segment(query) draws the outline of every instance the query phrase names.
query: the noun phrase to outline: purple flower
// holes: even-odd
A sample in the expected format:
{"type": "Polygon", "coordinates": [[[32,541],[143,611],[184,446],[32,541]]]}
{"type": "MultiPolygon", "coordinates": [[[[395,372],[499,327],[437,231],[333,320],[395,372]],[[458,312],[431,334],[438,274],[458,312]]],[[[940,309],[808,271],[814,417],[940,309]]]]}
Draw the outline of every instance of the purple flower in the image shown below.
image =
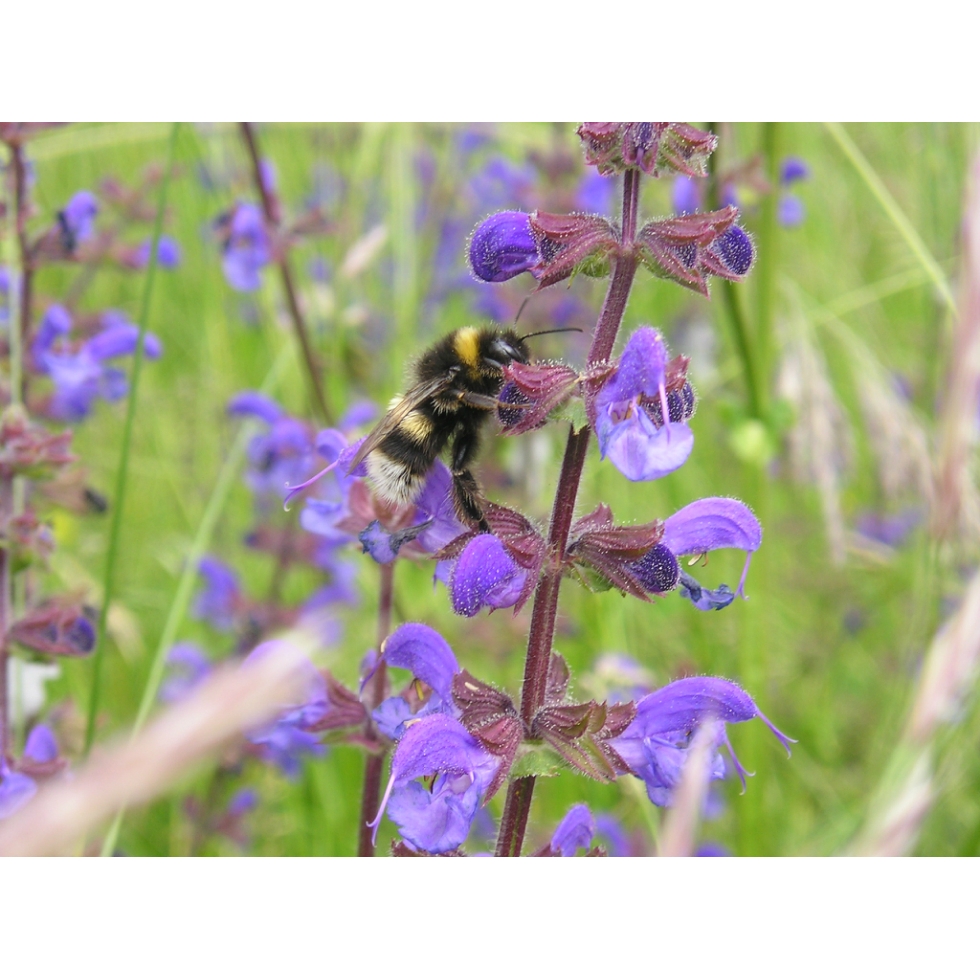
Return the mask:
{"type": "Polygon", "coordinates": [[[91,237],[93,230],[94,220],[99,210],[99,205],[95,196],[88,191],[83,190],[76,193],[58,215],[59,221],[66,239],[67,251],[72,252],[76,244],[84,241],[91,237]]]}
{"type": "Polygon", "coordinates": [[[607,841],[607,853],[610,857],[631,856],[633,849],[628,836],[617,819],[608,815],[601,815],[596,818],[596,833],[607,841]]]}
{"type": "Polygon", "coordinates": [[[523,590],[528,572],[515,562],[507,552],[500,540],[492,534],[481,534],[469,541],[456,560],[450,576],[449,589],[455,614],[470,617],[475,615],[485,606],[492,610],[510,607],[516,604],[523,590]]]}
{"type": "MultiPolygon", "coordinates": [[[[176,240],[166,235],[161,235],[158,242],[157,253],[157,258],[159,266],[166,269],[173,269],[179,265],[181,260],[181,252],[180,247],[176,240]]],[[[151,240],[147,239],[138,246],[133,258],[134,265],[140,269],[145,268],[149,261],[151,245],[151,240]]]]}
{"type": "Polygon", "coordinates": [[[0,756],[0,819],[6,818],[27,803],[37,793],[37,784],[33,779],[21,773],[9,769],[4,759],[0,756]]]}
{"type": "Polygon", "coordinates": [[[232,397],[229,401],[227,407],[227,412],[232,415],[253,415],[272,425],[285,415],[284,411],[274,400],[260,392],[246,390],[232,397]]]}
{"type": "Polygon", "coordinates": [[[669,548],[661,543],[654,546],[639,560],[630,564],[629,568],[647,592],[658,594],[670,592],[677,584],[680,574],[680,570],[676,557],[669,548]]]}
{"type": "Polygon", "coordinates": [[[733,602],[736,594],[732,591],[730,587],[723,583],[715,590],[703,588],[692,576],[682,571],[679,576],[680,582],[680,594],[687,599],[698,609],[704,611],[717,611],[725,608],[733,602]]]}
{"type": "Polygon", "coordinates": [[[207,621],[218,630],[231,630],[242,601],[242,594],[237,573],[228,565],[211,556],[205,556],[199,561],[198,570],[205,581],[205,586],[197,595],[193,611],[193,616],[207,621]]]}
{"type": "Polygon", "coordinates": [[[226,809],[227,816],[233,819],[239,818],[255,808],[259,801],[259,796],[257,791],[251,787],[243,787],[236,792],[231,798],[226,809]]]}
{"type": "Polygon", "coordinates": [[[791,740],[781,732],[759,711],[751,697],[734,682],[714,677],[689,677],[674,682],[638,701],[636,716],[624,732],[609,743],[630,769],[631,773],[644,781],[651,802],[659,806],[670,805],[674,789],[678,784],[697,730],[709,718],[719,722],[713,757],[709,767],[710,779],[722,779],[725,774],[725,763],[717,749],[725,744],[744,787],[746,774],[728,740],[725,724],[747,721],[757,717],[763,721],[788,751],[791,740]]]}
{"type": "Polygon", "coordinates": [[[777,211],[777,219],[780,225],[788,228],[795,227],[801,224],[805,218],[806,210],[801,200],[791,193],[783,193],[779,199],[777,211]]]}
{"type": "Polygon", "coordinates": [[[673,209],[676,214],[685,214],[697,212],[701,206],[699,182],[693,178],[683,175],[679,175],[674,178],[672,186],[672,199],[673,209]]]}
{"type": "MultiPolygon", "coordinates": [[[[468,530],[456,516],[451,490],[452,478],[446,465],[436,460],[417,499],[411,525],[391,531],[386,530],[378,520],[373,521],[357,536],[364,550],[379,564],[387,564],[395,559],[405,544],[411,542],[423,552],[432,554],[468,530]]],[[[315,529],[311,522],[302,525],[315,533],[326,533],[315,529]]],[[[308,501],[308,506],[323,508],[318,501],[308,501]]]]}
{"type": "MultiPolygon", "coordinates": [[[[306,670],[305,698],[301,703],[291,706],[271,724],[248,735],[249,741],[257,748],[260,758],[276,765],[287,778],[293,779],[299,775],[302,755],[324,755],[325,749],[314,731],[329,710],[326,681],[310,661],[306,670]]],[[[243,664],[254,662],[268,655],[276,647],[276,641],[269,641],[258,646],[244,659],[243,664]]]]}
{"type": "Polygon", "coordinates": [[[617,368],[606,381],[594,400],[595,426],[602,458],[608,457],[627,479],[635,481],[656,479],[676,470],[686,461],[693,447],[693,435],[685,420],[658,426],[643,405],[660,401],[661,418],[671,418],[665,385],[666,380],[667,352],[659,333],[649,327],[642,327],[632,335],[624,349],[617,368]]]}
{"type": "Polygon", "coordinates": [[[23,754],[27,758],[38,763],[46,763],[56,761],[60,752],[53,732],[46,724],[37,724],[32,729],[26,741],[23,754]]]}
{"type": "MultiPolygon", "coordinates": [[[[54,305],[45,312],[32,345],[32,353],[37,369],[51,377],[55,387],[49,410],[54,417],[76,422],[88,415],[97,396],[111,402],[123,398],[128,388],[125,374],[103,362],[135,353],[140,328],[126,321],[123,314],[108,310],[102,317],[103,329],[72,352],[67,346],[66,340],[71,328],[71,317],[63,307],[54,305]]],[[[160,341],[154,334],[147,332],[144,341],[144,354],[155,360],[162,352],[160,341]]]]}
{"type": "Polygon", "coordinates": [[[436,854],[454,850],[465,841],[484,794],[500,764],[457,720],[446,714],[432,714],[410,726],[393,752],[390,778],[377,816],[371,825],[376,831],[385,809],[407,842],[417,849],[436,854]],[[417,781],[426,777],[436,777],[427,783],[417,781]]]}
{"type": "Polygon", "coordinates": [[[172,703],[183,699],[211,673],[212,664],[200,647],[192,643],[184,642],[173,645],[167,656],[168,677],[161,686],[159,692],[159,699],[166,703],[172,703]]]}
{"type": "Polygon", "coordinates": [[[474,232],[469,245],[469,258],[472,271],[477,278],[487,282],[503,282],[533,268],[539,261],[537,245],[532,231],[528,214],[520,211],[503,211],[492,215],[481,223],[474,232]]]}
{"type": "Polygon", "coordinates": [[[787,157],[782,162],[781,168],[780,183],[784,185],[788,185],[794,181],[808,178],[810,173],[809,168],[805,161],[798,157],[787,157]]]}
{"type": "Polygon", "coordinates": [[[584,804],[577,804],[570,809],[555,831],[550,843],[551,850],[561,857],[573,857],[578,848],[588,849],[596,832],[596,823],[589,808],[584,804]]]}
{"type": "Polygon", "coordinates": [[[361,689],[368,682],[382,661],[387,662],[390,666],[409,670],[414,678],[431,688],[431,694],[420,708],[415,711],[404,697],[397,696],[386,699],[372,714],[380,730],[386,737],[397,740],[403,736],[410,722],[435,712],[457,715],[452,696],[453,677],[459,672],[459,665],[449,644],[432,628],[420,623],[405,623],[386,639],[382,649],[382,654],[362,680],[361,689]]]}
{"type": "Polygon", "coordinates": [[[260,271],[271,260],[271,244],[261,209],[257,205],[249,203],[239,203],[223,222],[226,237],[223,244],[222,266],[226,280],[233,289],[244,292],[256,291],[261,285],[260,271]]]}
{"type": "Polygon", "coordinates": [[[751,510],[742,502],[731,498],[711,497],[695,501],[678,511],[666,520],[662,542],[675,556],[698,555],[721,548],[734,548],[746,551],[746,559],[736,593],[744,596],[744,585],[752,554],[761,546],[762,529],[751,510]]]}
{"type": "Polygon", "coordinates": [[[738,225],[732,225],[708,246],[708,251],[714,255],[729,274],[735,276],[744,276],[749,270],[752,264],[754,256],[754,248],[747,232],[738,225]]]}
{"type": "Polygon", "coordinates": [[[322,441],[327,450],[321,450],[321,455],[328,455],[333,441],[340,440],[346,446],[346,438],[332,429],[314,438],[312,429],[304,421],[288,416],[275,401],[259,392],[245,391],[232,397],[227,404],[227,411],[233,415],[253,416],[267,423],[268,430],[253,437],[248,448],[249,466],[246,475],[246,483],[257,496],[289,499],[289,488],[299,483],[309,474],[322,441]]]}
{"type": "Polygon", "coordinates": [[[858,517],[855,524],[856,529],[861,535],[893,548],[899,547],[905,543],[912,532],[922,520],[922,510],[911,506],[894,515],[879,514],[872,512],[865,512],[858,517]]]}
{"type": "Polygon", "coordinates": [[[590,170],[583,176],[576,194],[576,205],[582,212],[605,215],[611,213],[613,209],[613,199],[616,185],[614,180],[595,171],[590,170]]]}
{"type": "Polygon", "coordinates": [[[535,171],[530,165],[518,166],[504,157],[496,156],[488,160],[484,166],[471,177],[469,186],[475,200],[474,211],[484,211],[514,205],[522,199],[535,180],[535,171]]]}

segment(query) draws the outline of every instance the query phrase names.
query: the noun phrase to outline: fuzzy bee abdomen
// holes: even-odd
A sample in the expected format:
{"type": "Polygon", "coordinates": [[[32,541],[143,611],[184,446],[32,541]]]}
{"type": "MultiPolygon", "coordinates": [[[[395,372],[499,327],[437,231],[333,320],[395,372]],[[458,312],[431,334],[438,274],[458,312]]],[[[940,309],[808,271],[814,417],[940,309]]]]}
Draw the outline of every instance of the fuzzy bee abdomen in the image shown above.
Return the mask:
{"type": "Polygon", "coordinates": [[[377,493],[383,498],[394,502],[403,503],[414,500],[421,491],[427,475],[439,453],[445,445],[450,433],[438,425],[424,409],[415,409],[406,416],[366,458],[366,466],[377,493]]]}

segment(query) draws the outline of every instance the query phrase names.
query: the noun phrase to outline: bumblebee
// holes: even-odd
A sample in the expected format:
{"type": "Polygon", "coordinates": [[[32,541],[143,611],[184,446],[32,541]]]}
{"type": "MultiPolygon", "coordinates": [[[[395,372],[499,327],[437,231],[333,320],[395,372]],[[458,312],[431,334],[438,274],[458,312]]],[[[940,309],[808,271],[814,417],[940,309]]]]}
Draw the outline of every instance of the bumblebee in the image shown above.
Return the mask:
{"type": "Polygon", "coordinates": [[[414,368],[416,382],[405,394],[394,397],[384,418],[368,436],[351,462],[350,471],[364,461],[377,495],[393,503],[409,503],[417,498],[437,457],[448,445],[455,511],[461,520],[489,531],[481,505],[482,493],[470,469],[478,451],[482,426],[491,412],[495,411],[504,381],[503,369],[512,362],[527,364],[530,356],[525,339],[513,331],[466,326],[449,333],[421,355],[414,368]]]}

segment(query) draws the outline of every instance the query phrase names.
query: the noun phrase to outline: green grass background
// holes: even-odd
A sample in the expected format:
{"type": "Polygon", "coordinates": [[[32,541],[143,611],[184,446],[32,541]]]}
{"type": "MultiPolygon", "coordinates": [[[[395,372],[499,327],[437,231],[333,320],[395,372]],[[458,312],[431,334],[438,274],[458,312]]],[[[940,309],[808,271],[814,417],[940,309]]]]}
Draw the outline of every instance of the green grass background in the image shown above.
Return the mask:
{"type": "MultiPolygon", "coordinates": [[[[670,339],[683,322],[702,321],[712,326],[714,371],[693,360],[690,373],[700,392],[693,457],[679,471],[651,484],[630,484],[592,449],[580,496],[580,513],[605,499],[621,520],[661,519],[698,496],[737,495],[757,510],[766,532],[748,579],[749,599],[717,614],[700,613],[675,595],[648,605],[611,593],[592,596],[565,582],[557,642],[580,683],[601,653],[629,653],[663,683],[689,672],[719,674],[743,683],[773,722],[798,741],[790,761],[759,721],[733,727],[729,734],[752,778],[744,796],[730,779],[720,787],[725,809],[701,831],[737,854],[831,854],[843,849],[862,821],[905,718],[922,656],[976,553],[968,541],[930,576],[930,538],[921,527],[905,546],[879,560],[851,552],[843,567],[831,563],[817,490],[792,479],[781,432],[775,462],[763,467],[734,451],[731,434],[744,415],[745,386],[718,288],[711,303],[641,271],[626,311],[624,330],[652,323],[670,339]]],[[[269,269],[262,291],[250,298],[258,322],[245,322],[242,297],[226,285],[208,223],[247,192],[247,159],[235,125],[180,128],[165,225],[184,250],[180,269],[158,271],[148,326],[163,339],[166,355],[143,370],[98,733],[100,742],[131,725],[188,549],[237,428],[223,408],[233,392],[260,386],[281,350],[292,351],[273,394],[293,413],[307,414],[306,388],[277,277],[269,269]],[[231,175],[232,185],[210,189],[198,179],[201,166],[231,175]]],[[[327,161],[346,181],[346,191],[330,210],[336,232],[298,247],[292,255],[335,414],[357,396],[387,402],[415,352],[435,337],[474,318],[466,292],[424,305],[436,238],[432,220],[416,229],[413,217],[422,194],[413,160],[423,146],[433,157],[442,200],[450,208],[464,175],[454,168],[455,127],[444,124],[259,126],[263,155],[275,162],[287,214],[308,194],[314,167],[327,161]],[[336,270],[352,244],[378,222],[388,227],[388,241],[374,265],[355,278],[333,277],[327,290],[309,280],[307,262],[319,254],[336,270]]],[[[744,219],[772,266],[776,328],[792,311],[783,288],[787,281],[825,308],[885,282],[879,296],[840,315],[886,369],[909,379],[915,409],[931,427],[944,384],[949,314],[899,230],[825,128],[810,123],[779,126],[779,155],[798,154],[811,166],[811,179],[794,187],[808,210],[802,227],[766,234],[756,207],[744,219]],[[905,272],[905,289],[887,285],[905,272]]],[[[944,271],[955,275],[966,173],[978,136],[976,127],[940,124],[870,124],[846,128],[944,271]]],[[[241,780],[259,788],[263,803],[247,820],[253,854],[347,855],[355,849],[362,761],[357,750],[341,746],[308,763],[295,783],[251,761],[241,780]]],[[[113,175],[128,183],[165,157],[169,125],[71,125],[32,142],[38,208],[52,215],[73,192],[113,175]]],[[[454,618],[443,589],[431,589],[431,567],[400,562],[396,572],[396,621],[420,619],[443,631],[465,668],[517,692],[529,613],[454,618]]],[[[980,719],[972,705],[940,744],[938,793],[916,850],[924,854],[975,854],[980,846],[980,719]]],[[[581,800],[616,816],[647,845],[660,817],[634,779],[603,787],[571,773],[538,782],[529,841],[542,844],[568,806],[581,800]]],[[[126,854],[238,853],[228,840],[195,841],[182,799],[208,792],[213,770],[205,766],[162,800],[127,815],[118,844],[126,854]]],[[[855,432],[855,450],[841,493],[845,519],[883,502],[846,350],[816,325],[837,397],[855,432]]],[[[77,588],[98,601],[109,519],[55,511],[59,551],[52,563],[51,586],[77,588]]],[[[239,568],[250,595],[265,594],[273,563],[241,543],[252,522],[251,494],[239,481],[222,512],[209,551],[239,568]]],[[[99,403],[92,417],[76,427],[75,446],[95,487],[107,492],[114,483],[124,406],[99,403]]],[[[360,559],[361,607],[345,614],[345,637],[330,659],[349,684],[374,635],[378,569],[360,559]]],[[[574,125],[496,125],[483,156],[499,153],[517,162],[561,144],[578,156],[574,125]]],[[[546,468],[542,486],[529,499],[518,481],[500,494],[545,520],[565,432],[553,425],[537,437],[546,468]]],[[[143,277],[106,269],[84,299],[86,310],[113,306],[137,316],[143,277]]],[[[765,144],[763,126],[737,123],[722,129],[721,163],[750,159],[765,144]]],[[[92,663],[79,660],[48,686],[51,704],[69,699],[83,712],[88,700],[92,663]]],[[[521,469],[521,440],[490,439],[480,466],[488,477],[521,469]]],[[[742,555],[722,551],[696,572],[705,585],[737,581],[742,555]]],[[[44,268],[38,279],[39,307],[63,294],[77,272],[64,266],[44,268]]],[[[189,617],[178,633],[223,657],[232,642],[189,617]]],[[[642,210],[650,216],[669,212],[669,181],[645,181],[642,210]]],[[[313,573],[295,571],[286,582],[286,597],[299,602],[317,582],[313,573]]],[[[760,287],[752,278],[735,288],[754,327],[760,287]]],[[[571,287],[599,313],[603,284],[577,280],[571,287]]],[[[548,337],[547,354],[560,354],[563,340],[548,337]]]]}

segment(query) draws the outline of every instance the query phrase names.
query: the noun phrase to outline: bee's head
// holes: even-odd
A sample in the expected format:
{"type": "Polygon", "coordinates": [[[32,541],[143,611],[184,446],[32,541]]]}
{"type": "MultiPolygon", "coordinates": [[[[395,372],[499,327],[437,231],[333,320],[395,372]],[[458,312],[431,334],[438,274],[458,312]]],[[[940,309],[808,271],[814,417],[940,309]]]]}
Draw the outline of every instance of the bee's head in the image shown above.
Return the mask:
{"type": "Polygon", "coordinates": [[[526,341],[513,331],[507,330],[491,337],[484,354],[484,362],[502,368],[514,361],[524,364],[528,363],[530,356],[526,341]]]}

